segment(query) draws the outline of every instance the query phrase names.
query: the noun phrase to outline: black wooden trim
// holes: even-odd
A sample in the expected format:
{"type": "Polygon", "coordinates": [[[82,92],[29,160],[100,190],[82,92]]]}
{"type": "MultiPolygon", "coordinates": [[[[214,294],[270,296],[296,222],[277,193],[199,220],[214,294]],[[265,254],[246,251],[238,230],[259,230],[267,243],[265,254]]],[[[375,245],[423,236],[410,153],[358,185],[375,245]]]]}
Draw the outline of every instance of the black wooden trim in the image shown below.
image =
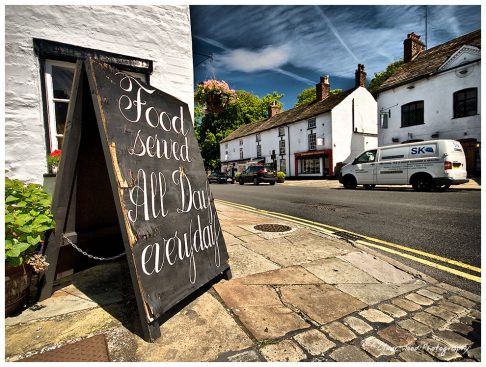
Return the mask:
{"type": "Polygon", "coordinates": [[[44,62],[40,62],[40,76],[42,100],[43,111],[44,127],[45,132],[46,156],[46,164],[47,162],[47,157],[50,153],[50,137],[49,124],[48,107],[47,94],[45,78],[45,66],[44,62]]]}
{"type": "Polygon", "coordinates": [[[121,70],[142,73],[148,77],[153,71],[153,61],[99,50],[77,46],[49,40],[33,38],[34,50],[37,56],[42,59],[51,59],[76,63],[77,60],[84,60],[90,57],[110,64],[121,70]]]}

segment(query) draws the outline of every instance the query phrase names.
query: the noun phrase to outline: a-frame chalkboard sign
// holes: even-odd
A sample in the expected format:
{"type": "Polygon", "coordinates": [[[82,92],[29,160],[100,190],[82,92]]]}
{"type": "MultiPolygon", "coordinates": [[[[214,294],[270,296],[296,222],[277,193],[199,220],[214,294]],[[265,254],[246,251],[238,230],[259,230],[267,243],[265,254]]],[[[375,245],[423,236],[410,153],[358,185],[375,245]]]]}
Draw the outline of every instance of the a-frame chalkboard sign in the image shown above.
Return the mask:
{"type": "Polygon", "coordinates": [[[187,104],[99,61],[89,59],[77,64],[66,125],[62,159],[57,179],[53,202],[56,229],[47,240],[46,253],[50,266],[40,281],[40,300],[51,297],[54,279],[99,263],[96,258],[107,258],[125,252],[141,320],[144,340],[153,341],[160,336],[159,319],[172,307],[202,286],[220,276],[231,277],[227,251],[203,164],[187,104]]]}

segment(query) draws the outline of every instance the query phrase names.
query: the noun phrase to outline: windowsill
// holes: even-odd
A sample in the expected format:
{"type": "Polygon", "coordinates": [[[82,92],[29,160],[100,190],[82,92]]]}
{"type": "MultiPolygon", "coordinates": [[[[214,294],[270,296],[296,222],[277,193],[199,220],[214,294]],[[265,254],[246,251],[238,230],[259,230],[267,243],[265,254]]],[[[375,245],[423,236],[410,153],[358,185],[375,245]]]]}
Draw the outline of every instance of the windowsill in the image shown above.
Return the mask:
{"type": "Polygon", "coordinates": [[[405,128],[412,127],[416,126],[425,125],[425,123],[421,123],[412,125],[405,126],[401,126],[401,128],[405,128]]]}
{"type": "Polygon", "coordinates": [[[476,116],[480,116],[480,114],[473,114],[475,115],[471,115],[459,117],[454,117],[450,119],[452,120],[456,120],[464,118],[472,117],[476,116]]]}

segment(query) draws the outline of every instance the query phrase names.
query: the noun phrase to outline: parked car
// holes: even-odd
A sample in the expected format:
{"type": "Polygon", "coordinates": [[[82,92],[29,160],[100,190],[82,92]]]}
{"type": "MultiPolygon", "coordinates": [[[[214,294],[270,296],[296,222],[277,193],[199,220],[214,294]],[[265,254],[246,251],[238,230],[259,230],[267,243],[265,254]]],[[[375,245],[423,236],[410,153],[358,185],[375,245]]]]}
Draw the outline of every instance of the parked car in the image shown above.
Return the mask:
{"type": "Polygon", "coordinates": [[[258,165],[254,165],[249,167],[244,171],[243,171],[239,177],[239,184],[242,185],[247,182],[251,182],[256,185],[262,182],[269,183],[271,185],[275,185],[277,179],[275,170],[270,166],[258,165]]]}
{"type": "Polygon", "coordinates": [[[229,183],[233,184],[234,182],[234,178],[232,178],[229,174],[218,172],[212,172],[208,177],[209,184],[210,183],[229,183]]]}
{"type": "Polygon", "coordinates": [[[364,152],[351,163],[345,166],[341,170],[340,182],[348,189],[353,189],[361,183],[366,189],[371,189],[377,185],[402,185],[411,184],[416,191],[428,191],[434,188],[441,190],[448,189],[451,184],[455,185],[468,182],[465,156],[461,145],[458,141],[450,140],[434,140],[379,147],[364,152]]]}

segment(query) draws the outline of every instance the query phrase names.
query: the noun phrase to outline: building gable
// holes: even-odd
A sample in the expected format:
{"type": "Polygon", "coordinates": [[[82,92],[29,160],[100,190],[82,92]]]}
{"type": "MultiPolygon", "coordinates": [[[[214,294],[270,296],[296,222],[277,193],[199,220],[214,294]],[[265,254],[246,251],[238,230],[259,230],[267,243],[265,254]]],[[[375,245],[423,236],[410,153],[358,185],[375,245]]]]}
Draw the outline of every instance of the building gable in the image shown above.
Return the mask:
{"type": "Polygon", "coordinates": [[[481,52],[480,48],[473,46],[468,45],[464,45],[458,50],[445,62],[440,66],[438,70],[441,71],[450,69],[455,68],[461,65],[469,63],[481,59],[481,52]]]}

